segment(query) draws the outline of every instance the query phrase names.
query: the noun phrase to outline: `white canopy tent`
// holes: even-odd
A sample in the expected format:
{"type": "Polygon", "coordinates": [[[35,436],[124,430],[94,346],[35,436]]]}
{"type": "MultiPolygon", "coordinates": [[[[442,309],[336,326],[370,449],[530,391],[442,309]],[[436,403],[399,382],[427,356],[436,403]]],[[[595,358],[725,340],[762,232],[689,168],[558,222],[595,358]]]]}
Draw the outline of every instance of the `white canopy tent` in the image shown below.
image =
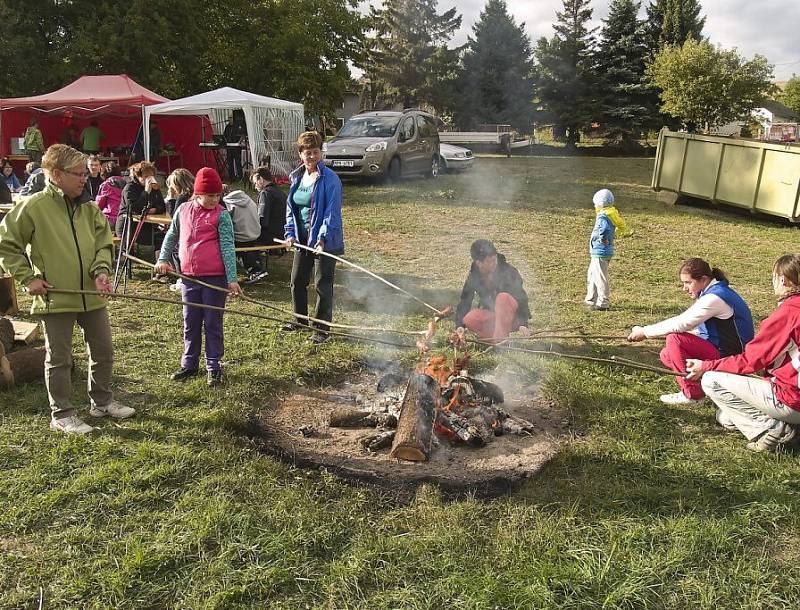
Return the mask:
{"type": "MultiPolygon", "coordinates": [[[[245,118],[250,158],[256,165],[265,155],[269,155],[273,172],[277,174],[288,174],[298,162],[296,140],[304,128],[304,108],[302,104],[259,95],[228,87],[184,98],[144,107],[144,151],[149,161],[149,124],[151,115],[208,115],[216,135],[221,134],[228,119],[233,110],[242,109],[245,118]]],[[[212,141],[212,134],[208,134],[205,141],[212,141]]]]}

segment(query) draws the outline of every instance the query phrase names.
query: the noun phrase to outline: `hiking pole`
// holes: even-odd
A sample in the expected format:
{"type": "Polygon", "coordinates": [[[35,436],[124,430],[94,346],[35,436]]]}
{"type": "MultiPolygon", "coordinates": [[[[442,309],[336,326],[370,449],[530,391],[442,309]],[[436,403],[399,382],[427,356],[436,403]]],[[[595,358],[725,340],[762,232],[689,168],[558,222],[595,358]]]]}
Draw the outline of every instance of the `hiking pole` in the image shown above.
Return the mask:
{"type": "MultiPolygon", "coordinates": [[[[440,310],[429,304],[395,284],[355,263],[351,262],[336,255],[329,253],[323,251],[319,252],[315,249],[294,241],[292,246],[301,249],[306,250],[315,254],[321,254],[347,265],[367,274],[372,277],[382,282],[388,286],[402,293],[428,308],[437,314],[442,314],[440,310]]],[[[285,240],[274,238],[276,243],[286,244],[285,240]]]]}
{"type": "MultiPolygon", "coordinates": [[[[375,327],[363,327],[330,322],[297,313],[291,313],[287,311],[268,303],[254,299],[244,294],[240,294],[238,298],[256,305],[264,307],[286,316],[290,316],[303,319],[316,324],[323,324],[329,327],[346,329],[347,330],[358,330],[370,332],[383,332],[406,335],[417,336],[426,334],[426,331],[406,331],[375,327]]],[[[172,269],[168,274],[186,281],[195,283],[208,288],[214,290],[228,294],[230,290],[226,288],[208,283],[201,280],[184,275],[172,269]]],[[[140,264],[152,268],[156,266],[152,263],[141,259],[129,254],[124,255],[129,259],[140,264]]]]}

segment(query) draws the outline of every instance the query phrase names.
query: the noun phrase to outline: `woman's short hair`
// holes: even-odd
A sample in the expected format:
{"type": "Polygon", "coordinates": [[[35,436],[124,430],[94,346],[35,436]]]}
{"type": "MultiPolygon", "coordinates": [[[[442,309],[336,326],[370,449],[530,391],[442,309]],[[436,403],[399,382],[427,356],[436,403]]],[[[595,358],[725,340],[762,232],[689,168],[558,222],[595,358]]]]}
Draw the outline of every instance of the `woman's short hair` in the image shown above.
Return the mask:
{"type": "Polygon", "coordinates": [[[689,274],[692,279],[699,279],[704,276],[712,278],[718,281],[727,281],[726,274],[720,269],[716,267],[711,267],[708,262],[701,258],[693,257],[683,262],[679,270],[679,274],[689,274]]]}
{"type": "Polygon", "coordinates": [[[116,176],[121,176],[121,170],[120,165],[116,162],[112,161],[108,161],[102,165],[101,171],[100,175],[104,180],[116,176]]]}
{"type": "Polygon", "coordinates": [[[323,139],[320,133],[316,131],[307,131],[300,134],[297,141],[298,152],[302,152],[304,150],[316,148],[321,148],[323,143],[323,139]]]}
{"type": "Polygon", "coordinates": [[[54,170],[59,170],[64,171],[72,167],[76,167],[80,165],[86,166],[86,155],[75,149],[65,144],[53,144],[45,152],[42,158],[41,167],[50,172],[54,170]]]}
{"type": "Polygon", "coordinates": [[[266,166],[260,166],[254,170],[252,175],[252,179],[254,182],[256,178],[261,178],[269,182],[271,182],[273,179],[270,169],[266,166]]]}
{"type": "Polygon", "coordinates": [[[166,182],[167,188],[181,194],[190,194],[193,192],[195,176],[190,171],[184,168],[177,168],[167,177],[166,182]]]}
{"type": "Polygon", "coordinates": [[[157,172],[157,168],[153,163],[146,161],[141,161],[133,166],[134,168],[134,173],[136,177],[141,178],[143,175],[148,174],[155,176],[157,172]]]}

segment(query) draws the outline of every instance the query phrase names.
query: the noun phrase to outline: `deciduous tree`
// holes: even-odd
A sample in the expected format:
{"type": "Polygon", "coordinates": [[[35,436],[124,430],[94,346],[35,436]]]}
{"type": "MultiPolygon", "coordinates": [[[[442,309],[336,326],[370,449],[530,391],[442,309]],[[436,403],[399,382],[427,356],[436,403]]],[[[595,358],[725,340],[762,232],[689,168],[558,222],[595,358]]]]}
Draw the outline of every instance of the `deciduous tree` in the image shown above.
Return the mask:
{"type": "Polygon", "coordinates": [[[791,79],[788,81],[780,98],[785,105],[796,112],[800,112],[800,77],[793,75],[791,79]]]}
{"type": "Polygon", "coordinates": [[[757,55],[751,60],[743,60],[735,50],[727,50],[715,47],[706,41],[699,42],[689,38],[682,47],[666,46],[656,56],[646,72],[652,84],[661,90],[662,111],[679,119],[690,129],[722,125],[743,118],[761,102],[775,88],[772,84],[773,68],[763,56],[757,55]]]}

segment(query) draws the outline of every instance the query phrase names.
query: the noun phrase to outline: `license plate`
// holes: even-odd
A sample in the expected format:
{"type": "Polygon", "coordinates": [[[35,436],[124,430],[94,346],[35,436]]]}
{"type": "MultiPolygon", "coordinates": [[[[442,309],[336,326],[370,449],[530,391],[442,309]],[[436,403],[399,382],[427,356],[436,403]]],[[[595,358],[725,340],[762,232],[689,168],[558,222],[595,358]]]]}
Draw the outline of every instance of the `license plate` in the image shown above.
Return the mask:
{"type": "Polygon", "coordinates": [[[354,161],[352,160],[333,160],[331,164],[335,167],[354,167],[354,161]]]}

